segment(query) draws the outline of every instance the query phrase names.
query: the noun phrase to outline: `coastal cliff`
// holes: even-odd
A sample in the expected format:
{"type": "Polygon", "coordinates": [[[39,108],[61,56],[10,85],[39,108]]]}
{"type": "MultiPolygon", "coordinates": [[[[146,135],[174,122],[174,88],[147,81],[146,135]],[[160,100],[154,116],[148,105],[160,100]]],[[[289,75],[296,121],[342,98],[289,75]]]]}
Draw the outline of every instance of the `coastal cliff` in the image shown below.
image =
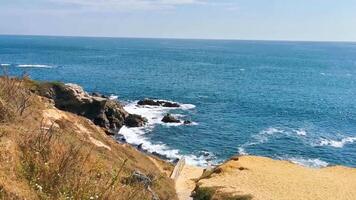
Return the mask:
{"type": "Polygon", "coordinates": [[[173,169],[172,165],[153,156],[146,155],[127,144],[120,144],[107,134],[108,129],[117,129],[121,125],[131,123],[127,121],[130,114],[123,110],[119,103],[115,103],[107,98],[90,95],[81,96],[82,102],[77,102],[78,98],[72,98],[74,94],[86,94],[81,91],[60,91],[70,89],[59,83],[47,83],[47,88],[37,82],[27,79],[11,78],[7,76],[0,79],[0,199],[118,199],[164,199],[168,200],[177,198],[174,187],[174,182],[168,177],[173,169]],[[98,117],[102,118],[104,123],[98,123],[98,117]],[[85,112],[88,107],[95,110],[85,112]],[[39,92],[48,92],[47,96],[39,92]],[[63,111],[57,108],[63,105],[63,111]],[[65,105],[65,100],[73,100],[69,101],[65,105]],[[55,91],[54,87],[60,87],[55,91]]]}

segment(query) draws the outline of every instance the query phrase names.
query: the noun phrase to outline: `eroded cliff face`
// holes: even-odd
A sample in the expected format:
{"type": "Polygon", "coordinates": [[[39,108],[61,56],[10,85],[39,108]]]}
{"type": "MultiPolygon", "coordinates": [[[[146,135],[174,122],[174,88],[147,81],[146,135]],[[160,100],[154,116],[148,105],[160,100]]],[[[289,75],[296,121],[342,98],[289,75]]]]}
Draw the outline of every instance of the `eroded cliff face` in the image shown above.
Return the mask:
{"type": "Polygon", "coordinates": [[[278,200],[297,200],[301,199],[308,200],[351,200],[356,198],[356,169],[338,166],[330,167],[319,169],[309,168],[297,165],[288,161],[273,160],[269,158],[253,156],[237,156],[217,167],[211,170],[206,170],[201,178],[197,183],[196,194],[196,200],[205,195],[209,197],[208,199],[244,199],[265,200],[269,199],[278,200]]]}
{"type": "Polygon", "coordinates": [[[90,94],[84,91],[82,87],[76,84],[50,83],[35,83],[32,90],[36,93],[49,99],[53,100],[54,104],[58,109],[71,112],[85,117],[89,119],[99,126],[104,128],[108,134],[116,134],[124,124],[129,127],[136,127],[143,126],[147,120],[139,115],[133,115],[124,110],[123,106],[118,101],[110,99],[109,97],[96,93],[90,94]]]}
{"type": "Polygon", "coordinates": [[[85,94],[79,87],[72,91],[66,91],[75,88],[71,85],[59,89],[52,85],[47,97],[39,96],[29,90],[34,91],[34,84],[31,80],[13,79],[4,76],[0,81],[0,140],[0,199],[125,199],[177,199],[174,187],[174,183],[168,176],[173,168],[172,165],[152,156],[145,155],[129,145],[118,143],[105,133],[104,129],[94,124],[97,114],[105,114],[109,124],[114,123],[118,127],[130,115],[122,109],[121,105],[111,101],[104,97],[97,97],[85,94]],[[96,104],[99,106],[89,111],[85,108],[96,104]],[[110,116],[116,117],[120,122],[114,122],[110,120],[110,116]],[[59,110],[60,105],[67,112],[59,110]],[[94,116],[88,119],[81,116],[94,116]],[[73,101],[66,104],[66,100],[73,101]]]}

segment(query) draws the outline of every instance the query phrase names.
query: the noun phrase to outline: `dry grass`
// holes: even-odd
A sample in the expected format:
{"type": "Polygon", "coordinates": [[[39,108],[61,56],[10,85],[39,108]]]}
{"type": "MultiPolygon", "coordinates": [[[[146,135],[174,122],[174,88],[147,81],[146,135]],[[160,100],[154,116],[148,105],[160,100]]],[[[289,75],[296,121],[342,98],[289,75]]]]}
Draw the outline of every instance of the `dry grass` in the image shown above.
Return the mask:
{"type": "Polygon", "coordinates": [[[19,78],[12,78],[4,75],[0,80],[0,163],[0,199],[42,199],[46,200],[59,199],[87,200],[96,199],[139,200],[152,199],[152,190],[163,200],[172,200],[176,199],[173,183],[165,175],[159,171],[155,165],[149,158],[130,147],[117,144],[100,129],[84,118],[68,113],[63,113],[70,119],[63,119],[53,122],[57,126],[48,126],[48,120],[43,120],[43,110],[50,106],[43,99],[30,92],[27,86],[30,82],[27,77],[19,78]],[[98,147],[91,143],[86,132],[77,131],[77,123],[86,128],[90,132],[90,136],[99,140],[110,146],[110,150],[98,147]],[[139,181],[132,181],[132,175],[135,170],[140,171],[152,180],[150,187],[139,181]]]}
{"type": "MultiPolygon", "coordinates": [[[[1,79],[0,90],[0,94],[2,102],[3,105],[6,101],[7,102],[6,107],[11,110],[16,114],[21,117],[22,117],[26,109],[28,109],[31,105],[31,99],[33,96],[30,91],[26,89],[23,87],[24,81],[25,80],[27,79],[27,75],[25,74],[20,78],[13,78],[8,75],[7,74],[5,70],[4,73],[5,74],[1,79]]],[[[1,106],[4,107],[4,105],[1,106]]]]}
{"type": "Polygon", "coordinates": [[[40,199],[134,199],[135,196],[143,196],[139,193],[146,193],[138,183],[131,191],[124,191],[120,182],[127,159],[110,174],[104,174],[100,168],[87,168],[87,164],[91,158],[91,151],[84,148],[61,140],[58,134],[62,134],[51,127],[47,129],[42,128],[31,133],[27,139],[24,135],[25,140],[21,141],[19,145],[22,153],[21,160],[21,169],[22,173],[31,186],[36,192],[40,199]],[[117,194],[123,194],[118,197],[117,194]]]}

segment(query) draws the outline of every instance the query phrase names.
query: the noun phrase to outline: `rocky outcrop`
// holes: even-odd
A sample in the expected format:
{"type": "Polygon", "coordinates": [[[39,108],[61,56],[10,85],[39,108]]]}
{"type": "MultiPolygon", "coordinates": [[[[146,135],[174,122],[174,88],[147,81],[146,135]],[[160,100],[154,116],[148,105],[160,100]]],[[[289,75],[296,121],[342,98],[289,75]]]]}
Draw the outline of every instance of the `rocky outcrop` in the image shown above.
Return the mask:
{"type": "Polygon", "coordinates": [[[142,126],[146,123],[146,119],[138,115],[132,115],[125,111],[123,107],[118,101],[112,100],[105,96],[97,93],[94,93],[91,95],[84,91],[83,88],[78,85],[74,84],[50,83],[44,83],[37,91],[39,94],[53,100],[56,107],[62,110],[68,111],[85,117],[93,121],[97,125],[102,127],[107,130],[107,134],[113,134],[119,130],[124,124],[130,127],[137,127],[142,126]]]}
{"type": "Polygon", "coordinates": [[[165,123],[180,123],[180,120],[175,118],[175,117],[170,114],[166,114],[161,121],[165,123]]]}
{"type": "Polygon", "coordinates": [[[176,108],[181,106],[178,103],[166,101],[160,100],[144,99],[145,100],[141,100],[136,104],[140,105],[157,106],[167,107],[176,108]]]}
{"type": "Polygon", "coordinates": [[[144,125],[147,121],[147,119],[139,115],[133,114],[129,114],[125,119],[125,125],[129,127],[140,127],[144,125]]]}

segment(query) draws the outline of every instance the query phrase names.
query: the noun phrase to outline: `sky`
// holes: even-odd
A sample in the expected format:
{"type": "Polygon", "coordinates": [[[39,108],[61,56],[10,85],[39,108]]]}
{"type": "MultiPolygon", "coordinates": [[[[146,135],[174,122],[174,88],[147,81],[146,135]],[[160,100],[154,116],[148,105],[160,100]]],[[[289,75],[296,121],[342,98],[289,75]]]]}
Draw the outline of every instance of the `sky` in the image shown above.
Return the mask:
{"type": "Polygon", "coordinates": [[[230,39],[257,40],[291,40],[314,41],[356,41],[356,0],[75,0],[0,0],[0,34],[87,36],[123,37],[166,38],[230,39]]]}

